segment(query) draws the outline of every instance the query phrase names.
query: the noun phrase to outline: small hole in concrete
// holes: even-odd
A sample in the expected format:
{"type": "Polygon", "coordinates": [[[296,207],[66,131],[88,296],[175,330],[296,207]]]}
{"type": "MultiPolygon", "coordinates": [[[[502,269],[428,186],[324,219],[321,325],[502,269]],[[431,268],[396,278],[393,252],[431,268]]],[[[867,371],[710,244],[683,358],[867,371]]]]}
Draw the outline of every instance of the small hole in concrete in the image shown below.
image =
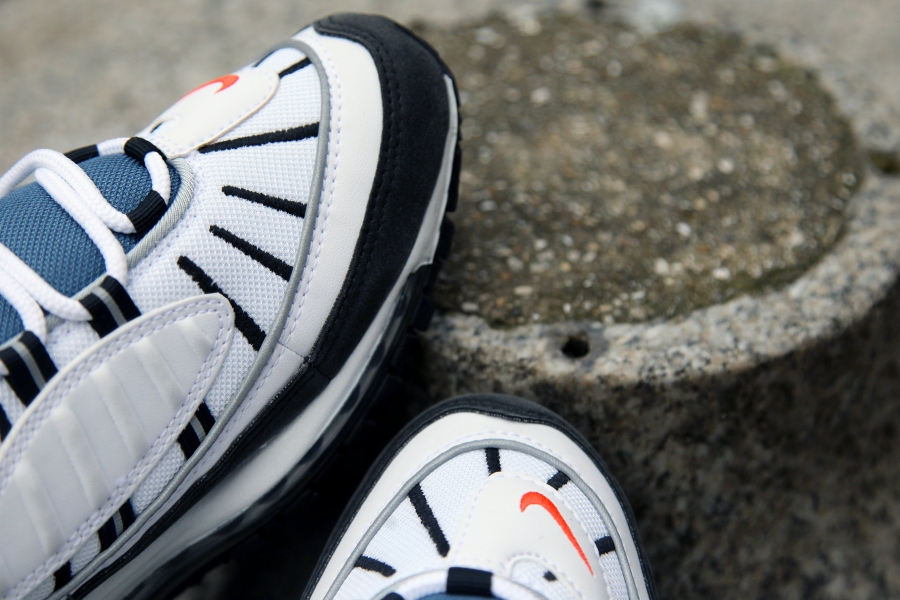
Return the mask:
{"type": "Polygon", "coordinates": [[[564,355],[571,358],[581,358],[587,355],[590,351],[590,343],[587,337],[583,334],[577,334],[569,337],[561,349],[564,355]]]}
{"type": "Polygon", "coordinates": [[[900,153],[887,151],[875,150],[870,150],[869,155],[872,162],[876,169],[886,175],[896,175],[900,174],[900,153]]]}

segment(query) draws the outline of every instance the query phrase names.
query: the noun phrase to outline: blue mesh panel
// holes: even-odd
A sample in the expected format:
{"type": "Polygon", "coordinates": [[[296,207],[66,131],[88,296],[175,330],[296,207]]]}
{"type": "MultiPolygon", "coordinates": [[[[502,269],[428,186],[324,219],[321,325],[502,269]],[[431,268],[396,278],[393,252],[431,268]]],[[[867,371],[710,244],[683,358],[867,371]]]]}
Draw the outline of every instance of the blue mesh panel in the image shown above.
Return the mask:
{"type": "MultiPolygon", "coordinates": [[[[105,272],[103,260],[99,251],[81,227],[35,182],[15,190],[0,200],[0,241],[21,258],[49,283],[62,293],[69,296],[74,295],[105,272]]],[[[135,208],[152,187],[149,174],[142,164],[124,154],[91,159],[80,164],[112,206],[125,214],[135,208]]],[[[0,344],[22,331],[22,324],[17,313],[7,301],[0,296],[0,344]]],[[[127,253],[138,241],[134,235],[115,234],[127,253]]],[[[177,192],[180,179],[170,167],[173,195],[177,192]]]]}

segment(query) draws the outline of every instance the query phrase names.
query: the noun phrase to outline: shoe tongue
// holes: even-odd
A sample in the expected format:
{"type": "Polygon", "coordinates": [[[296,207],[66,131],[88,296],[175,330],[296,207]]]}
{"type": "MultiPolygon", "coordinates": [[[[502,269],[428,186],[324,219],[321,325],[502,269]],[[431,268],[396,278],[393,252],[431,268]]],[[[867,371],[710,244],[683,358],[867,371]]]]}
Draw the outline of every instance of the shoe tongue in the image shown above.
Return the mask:
{"type": "MultiPolygon", "coordinates": [[[[79,224],[37,183],[31,183],[15,190],[0,199],[0,241],[25,262],[58,291],[67,296],[75,295],[105,272],[105,265],[99,250],[79,224]]],[[[151,181],[147,169],[135,159],[123,154],[91,158],[78,164],[95,183],[102,194],[115,209],[127,213],[135,208],[151,189],[151,181]]],[[[24,330],[17,311],[0,295],[0,345],[24,330]]],[[[139,242],[139,236],[114,233],[127,253],[139,242]]],[[[180,181],[175,171],[170,166],[169,170],[172,180],[172,198],[176,195],[180,181]]]]}

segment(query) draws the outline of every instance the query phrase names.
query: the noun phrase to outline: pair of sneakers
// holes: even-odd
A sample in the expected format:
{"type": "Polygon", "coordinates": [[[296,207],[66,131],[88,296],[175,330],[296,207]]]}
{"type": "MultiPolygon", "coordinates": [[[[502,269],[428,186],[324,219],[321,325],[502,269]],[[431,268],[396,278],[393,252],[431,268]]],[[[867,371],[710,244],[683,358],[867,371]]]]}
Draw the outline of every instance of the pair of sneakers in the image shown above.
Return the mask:
{"type": "MultiPolygon", "coordinates": [[[[166,593],[258,527],[305,488],[336,451],[353,452],[353,431],[371,403],[388,397],[405,338],[431,321],[433,282],[449,250],[460,163],[458,98],[451,73],[427,44],[391,21],[376,16],[338,15],[314,23],[239,71],[206,83],[185,96],[135,137],[111,140],[63,154],[39,149],[17,162],[0,183],[0,599],[153,598],[166,593]]],[[[344,513],[306,591],[307,599],[416,599],[449,595],[519,598],[654,598],[653,586],[626,500],[595,451],[571,426],[539,406],[507,396],[470,396],[441,403],[417,418],[384,450],[344,513]]]]}

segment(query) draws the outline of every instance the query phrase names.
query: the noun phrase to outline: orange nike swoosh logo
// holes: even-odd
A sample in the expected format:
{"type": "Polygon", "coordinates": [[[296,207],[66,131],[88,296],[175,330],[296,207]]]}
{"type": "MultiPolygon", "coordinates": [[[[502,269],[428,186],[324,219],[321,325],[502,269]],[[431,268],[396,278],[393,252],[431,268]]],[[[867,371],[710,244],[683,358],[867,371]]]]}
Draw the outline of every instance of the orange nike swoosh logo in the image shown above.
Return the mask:
{"type": "Polygon", "coordinates": [[[216,94],[221,92],[235,84],[238,80],[239,76],[234,74],[230,74],[212,80],[194,89],[185,96],[186,97],[204,88],[217,83],[222,84],[220,88],[215,92],[216,94]]]}
{"type": "Polygon", "coordinates": [[[523,513],[527,507],[537,505],[547,510],[561,528],[569,540],[575,548],[592,575],[594,574],[591,566],[584,552],[578,543],[571,529],[564,519],[555,505],[551,500],[542,494],[537,492],[527,492],[522,497],[520,503],[520,509],[523,513]]]}

